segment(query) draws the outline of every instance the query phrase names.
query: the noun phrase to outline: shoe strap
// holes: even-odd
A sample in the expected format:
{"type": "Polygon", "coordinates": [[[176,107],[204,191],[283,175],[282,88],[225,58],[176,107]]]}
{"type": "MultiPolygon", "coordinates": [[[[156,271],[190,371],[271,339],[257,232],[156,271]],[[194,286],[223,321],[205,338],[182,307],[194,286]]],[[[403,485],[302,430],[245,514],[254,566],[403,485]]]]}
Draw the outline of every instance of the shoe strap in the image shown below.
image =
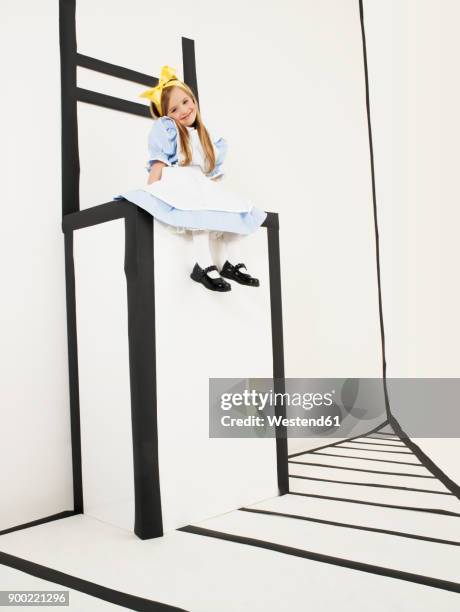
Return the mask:
{"type": "Polygon", "coordinates": [[[219,271],[216,265],[211,265],[204,269],[203,268],[203,273],[205,274],[210,271],[213,270],[219,271]]]}
{"type": "Polygon", "coordinates": [[[242,267],[245,267],[243,268],[247,269],[245,264],[243,263],[239,263],[234,266],[234,267],[237,271],[238,270],[242,267]]]}

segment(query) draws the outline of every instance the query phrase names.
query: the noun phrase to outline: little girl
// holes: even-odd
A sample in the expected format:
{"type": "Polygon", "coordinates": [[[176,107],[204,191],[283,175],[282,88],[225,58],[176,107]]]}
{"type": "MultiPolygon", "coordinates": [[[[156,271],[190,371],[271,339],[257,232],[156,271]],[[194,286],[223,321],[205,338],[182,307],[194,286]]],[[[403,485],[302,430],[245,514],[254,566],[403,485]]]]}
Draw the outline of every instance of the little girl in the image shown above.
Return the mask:
{"type": "Polygon", "coordinates": [[[231,286],[223,277],[248,286],[259,286],[259,280],[248,273],[244,263],[231,264],[230,260],[236,262],[234,251],[240,237],[255,231],[265,221],[266,213],[252,205],[249,200],[225,189],[219,182],[223,175],[221,167],[227,151],[227,142],[222,138],[213,138],[204,126],[196,99],[190,88],[176,77],[175,70],[163,65],[158,85],[140,95],[150,100],[150,112],[155,120],[149,135],[149,160],[146,168],[149,173],[147,184],[144,188],[123,193],[114,199],[124,198],[140,206],[177,233],[192,232],[196,262],[190,277],[211,291],[231,291],[231,286]],[[213,263],[210,246],[210,239],[219,240],[226,260],[219,273],[217,266],[213,263]]]}

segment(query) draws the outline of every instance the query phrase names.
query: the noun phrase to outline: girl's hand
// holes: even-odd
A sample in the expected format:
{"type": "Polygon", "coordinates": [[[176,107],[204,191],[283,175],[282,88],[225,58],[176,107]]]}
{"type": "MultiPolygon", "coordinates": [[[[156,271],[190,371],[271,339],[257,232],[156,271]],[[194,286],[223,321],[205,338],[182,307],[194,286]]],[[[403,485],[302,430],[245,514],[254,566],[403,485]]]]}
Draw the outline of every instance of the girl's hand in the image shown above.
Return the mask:
{"type": "Polygon", "coordinates": [[[159,161],[155,161],[152,166],[150,172],[148,179],[147,184],[151,184],[159,180],[161,180],[162,172],[162,168],[168,165],[163,162],[159,161]]]}

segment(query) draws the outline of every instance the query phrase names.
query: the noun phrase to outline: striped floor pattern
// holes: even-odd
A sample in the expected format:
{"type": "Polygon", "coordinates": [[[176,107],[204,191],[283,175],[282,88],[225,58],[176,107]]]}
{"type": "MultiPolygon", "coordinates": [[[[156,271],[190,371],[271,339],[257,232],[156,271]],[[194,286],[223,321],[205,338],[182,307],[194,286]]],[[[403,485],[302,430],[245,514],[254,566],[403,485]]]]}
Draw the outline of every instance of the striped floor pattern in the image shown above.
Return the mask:
{"type": "Polygon", "coordinates": [[[323,562],[409,581],[460,593],[460,501],[417,457],[404,440],[397,435],[388,424],[369,434],[289,456],[289,493],[182,529],[189,532],[258,546],[323,562]]]}

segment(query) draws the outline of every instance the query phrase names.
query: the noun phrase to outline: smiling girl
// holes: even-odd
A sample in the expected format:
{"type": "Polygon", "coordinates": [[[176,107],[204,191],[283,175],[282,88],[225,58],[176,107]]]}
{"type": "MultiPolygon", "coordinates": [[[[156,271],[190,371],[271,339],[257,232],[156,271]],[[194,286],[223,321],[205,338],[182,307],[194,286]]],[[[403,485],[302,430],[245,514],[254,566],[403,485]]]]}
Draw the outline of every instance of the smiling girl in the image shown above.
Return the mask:
{"type": "Polygon", "coordinates": [[[223,277],[248,286],[259,286],[259,281],[248,273],[244,263],[238,263],[234,253],[240,237],[256,231],[267,217],[265,212],[253,206],[248,199],[224,188],[220,182],[223,176],[222,166],[227,150],[226,141],[209,133],[202,120],[197,101],[191,89],[176,77],[175,70],[163,65],[158,85],[140,95],[150,100],[150,112],[155,120],[150,131],[148,142],[149,158],[146,168],[149,173],[147,184],[144,188],[123,193],[115,199],[124,198],[138,205],[178,233],[192,232],[196,261],[190,277],[210,290],[224,292],[231,290],[231,286],[223,277]],[[226,261],[219,271],[212,258],[209,240],[219,240],[226,261]]]}

